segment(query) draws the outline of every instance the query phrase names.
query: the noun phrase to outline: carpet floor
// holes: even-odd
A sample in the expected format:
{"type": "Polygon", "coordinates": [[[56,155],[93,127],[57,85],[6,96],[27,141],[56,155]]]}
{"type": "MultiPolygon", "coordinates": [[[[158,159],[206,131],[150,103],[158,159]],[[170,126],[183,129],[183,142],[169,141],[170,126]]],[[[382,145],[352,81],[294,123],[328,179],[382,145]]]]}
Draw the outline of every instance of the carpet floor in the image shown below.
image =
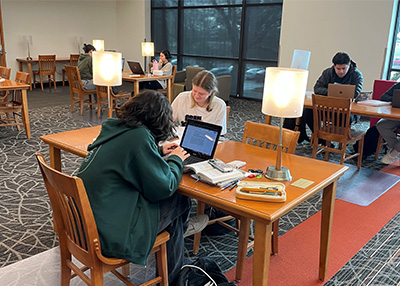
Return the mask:
{"type": "MultiPolygon", "coordinates": [[[[42,135],[97,125],[104,121],[104,113],[99,120],[95,115],[95,111],[85,110],[82,117],[76,111],[71,114],[69,105],[55,105],[50,106],[31,108],[29,112],[31,124],[32,139],[26,139],[25,132],[9,128],[0,127],[0,159],[2,163],[0,169],[0,267],[4,267],[41,253],[52,249],[58,245],[52,226],[51,209],[43,183],[34,156],[35,152],[41,152],[48,161],[48,147],[38,137],[42,135]]],[[[216,235],[202,235],[201,247],[198,256],[193,255],[191,250],[192,242],[190,237],[185,240],[185,256],[192,258],[200,256],[207,256],[216,260],[223,270],[227,271],[235,266],[237,246],[237,236],[231,233],[216,235]]],[[[227,138],[232,140],[241,141],[245,122],[249,120],[256,122],[264,122],[264,117],[261,112],[261,102],[232,98],[230,102],[231,110],[228,126],[227,138]]],[[[279,234],[283,235],[318,212],[321,206],[321,193],[313,197],[288,214],[281,218],[279,234]]],[[[69,174],[74,174],[81,163],[82,159],[73,155],[62,154],[63,171],[69,174]]],[[[386,166],[368,157],[363,163],[363,167],[376,170],[382,170],[386,166]]],[[[309,144],[304,143],[297,146],[296,153],[300,155],[310,156],[311,148],[309,144]]],[[[357,123],[359,128],[366,129],[369,123],[365,120],[357,123]]],[[[253,254],[250,249],[248,255],[253,254]]],[[[352,166],[355,162],[349,162],[352,166]]]]}

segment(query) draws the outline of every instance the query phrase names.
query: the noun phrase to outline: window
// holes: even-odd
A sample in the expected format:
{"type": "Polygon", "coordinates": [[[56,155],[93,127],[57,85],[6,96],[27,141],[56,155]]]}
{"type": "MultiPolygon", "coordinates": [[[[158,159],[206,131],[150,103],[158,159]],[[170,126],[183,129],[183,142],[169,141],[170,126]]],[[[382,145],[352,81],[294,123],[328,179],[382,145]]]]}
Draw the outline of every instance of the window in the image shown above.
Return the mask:
{"type": "Polygon", "coordinates": [[[282,0],[206,0],[202,1],[192,0],[179,0],[172,1],[152,0],[152,39],[155,43],[156,54],[165,49],[169,49],[173,56],[173,63],[178,65],[178,71],[189,65],[201,66],[213,72],[216,76],[228,74],[232,76],[231,94],[247,98],[261,99],[264,81],[265,68],[271,66],[277,66],[278,58],[282,8],[282,0]]]}
{"type": "Polygon", "coordinates": [[[399,81],[400,79],[400,25],[400,21],[399,16],[400,18],[399,9],[399,2],[397,5],[397,12],[395,26],[392,45],[391,50],[390,56],[389,71],[388,69],[387,79],[392,80],[399,81]]]}

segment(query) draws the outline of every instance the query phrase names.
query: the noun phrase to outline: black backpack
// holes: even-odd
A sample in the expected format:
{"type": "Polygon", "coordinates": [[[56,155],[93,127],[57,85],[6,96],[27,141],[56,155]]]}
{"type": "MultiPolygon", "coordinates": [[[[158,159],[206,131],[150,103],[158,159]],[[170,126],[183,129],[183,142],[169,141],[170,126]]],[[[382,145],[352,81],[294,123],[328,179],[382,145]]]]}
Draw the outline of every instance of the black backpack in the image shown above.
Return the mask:
{"type": "Polygon", "coordinates": [[[189,265],[184,265],[179,272],[177,276],[171,285],[178,286],[202,286],[206,285],[219,286],[234,286],[237,284],[234,282],[229,282],[228,280],[216,262],[209,258],[205,257],[200,257],[191,264],[189,265]],[[208,277],[209,275],[216,284],[211,283],[211,279],[208,277]],[[197,268],[203,269],[201,270],[197,268]]]}

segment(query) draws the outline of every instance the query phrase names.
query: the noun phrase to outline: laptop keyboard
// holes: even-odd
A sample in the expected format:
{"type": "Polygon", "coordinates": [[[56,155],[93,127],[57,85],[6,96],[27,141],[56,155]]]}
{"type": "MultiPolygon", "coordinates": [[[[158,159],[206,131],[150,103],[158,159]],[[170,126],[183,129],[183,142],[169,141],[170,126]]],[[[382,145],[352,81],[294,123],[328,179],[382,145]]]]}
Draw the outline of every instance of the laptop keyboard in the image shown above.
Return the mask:
{"type": "Polygon", "coordinates": [[[195,163],[202,161],[204,161],[204,159],[197,157],[191,156],[187,158],[183,161],[183,165],[185,165],[183,166],[195,163]]]}

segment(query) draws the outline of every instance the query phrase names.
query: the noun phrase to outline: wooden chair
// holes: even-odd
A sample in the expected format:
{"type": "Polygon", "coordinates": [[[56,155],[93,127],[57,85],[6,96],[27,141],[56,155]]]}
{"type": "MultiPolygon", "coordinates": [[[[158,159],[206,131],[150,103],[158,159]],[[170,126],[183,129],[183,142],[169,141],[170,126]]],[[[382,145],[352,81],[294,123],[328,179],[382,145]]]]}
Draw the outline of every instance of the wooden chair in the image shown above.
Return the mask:
{"type": "Polygon", "coordinates": [[[75,111],[74,110],[74,104],[79,103],[80,115],[82,115],[84,106],[89,106],[90,109],[92,109],[92,106],[96,104],[92,102],[92,98],[91,95],[96,93],[96,90],[86,90],[83,88],[79,70],[77,66],[65,66],[65,71],[66,69],[67,76],[69,83],[71,98],[71,112],[75,111]],[[88,96],[87,100],[84,96],[88,96]]]}
{"type": "MultiPolygon", "coordinates": [[[[73,66],[77,66],[79,58],[80,55],[78,54],[70,54],[70,64],[68,65],[73,66]]],[[[62,78],[63,86],[65,86],[65,81],[66,71],[64,67],[62,70],[62,78]]]]}
{"type": "MultiPolygon", "coordinates": [[[[8,67],[0,66],[0,77],[6,79],[10,79],[11,70],[12,69],[8,67]]],[[[7,101],[8,91],[1,91],[0,94],[0,102],[2,102],[7,101]]]]}
{"type": "Polygon", "coordinates": [[[108,114],[108,118],[112,117],[112,114],[115,109],[117,101],[125,99],[126,100],[130,98],[131,94],[130,92],[119,91],[118,94],[114,94],[111,87],[108,87],[110,90],[110,107],[108,104],[108,100],[107,86],[96,86],[97,100],[97,116],[99,119],[101,113],[103,105],[107,106],[108,114]]]}
{"type": "MultiPolygon", "coordinates": [[[[0,118],[0,122],[6,122],[1,124],[1,126],[16,126],[18,131],[21,130],[20,125],[24,126],[23,121],[26,119],[22,117],[22,91],[20,90],[14,90],[11,99],[5,98],[5,100],[0,102],[0,112],[5,116],[0,118]],[[22,122],[18,121],[18,117],[22,118],[22,122]]],[[[29,73],[22,72],[18,71],[16,74],[15,81],[18,82],[27,84],[29,79],[29,73]]]]}
{"type": "MultiPolygon", "coordinates": [[[[172,71],[173,79],[172,77],[171,90],[172,91],[174,84],[175,78],[177,67],[178,66],[173,66],[172,71]]],[[[158,89],[157,91],[165,95],[167,95],[167,89],[158,89]]]]}
{"type": "MultiPolygon", "coordinates": [[[[99,237],[94,217],[83,182],[80,178],[73,176],[69,176],[52,168],[46,164],[43,156],[37,153],[36,155],[53,211],[53,217],[55,225],[55,229],[58,234],[61,262],[61,285],[65,286],[70,284],[71,278],[78,276],[88,285],[103,285],[103,274],[111,271],[118,278],[127,285],[135,286],[125,277],[129,275],[129,261],[117,258],[110,258],[102,256],[99,237]],[[84,266],[80,268],[73,262],[72,257],[80,261],[84,266]],[[85,273],[86,270],[90,270],[90,279],[85,273]],[[115,269],[122,267],[122,274],[115,269]],[[71,269],[73,273],[71,276],[71,269]]],[[[155,243],[151,252],[157,254],[157,265],[159,276],[141,285],[154,285],[159,284],[164,286],[168,285],[166,242],[169,240],[169,234],[165,231],[157,236],[155,243]]]]}
{"type": "Polygon", "coordinates": [[[38,59],[38,63],[39,69],[34,71],[33,70],[34,86],[36,89],[36,76],[39,76],[39,78],[41,86],[42,91],[44,90],[43,87],[43,77],[47,76],[46,80],[47,80],[49,84],[49,88],[51,88],[51,82],[53,82],[55,91],[56,89],[56,82],[55,78],[56,68],[56,55],[39,55],[38,59]]]}
{"type": "MultiPolygon", "coordinates": [[[[242,141],[242,143],[275,150],[279,143],[279,127],[274,126],[261,123],[255,123],[248,120],[245,125],[242,141]]],[[[283,152],[294,154],[299,136],[301,132],[283,129],[282,144],[283,148],[283,152]]],[[[226,221],[235,218],[231,216],[226,216],[209,221],[209,225],[212,224],[217,223],[229,229],[238,233],[240,232],[240,224],[237,220],[237,228],[235,228],[225,222],[226,221]]],[[[273,234],[271,242],[271,250],[272,254],[278,253],[278,243],[279,223],[279,219],[272,224],[273,234]]],[[[200,243],[201,233],[197,233],[194,237],[193,250],[194,254],[198,252],[200,243]]],[[[238,246],[238,251],[246,251],[246,249],[252,247],[253,243],[248,244],[244,240],[244,244],[238,246]]],[[[198,202],[197,211],[197,215],[204,213],[205,204],[201,202],[198,202]]],[[[253,240],[253,237],[248,237],[253,240]]]]}
{"type": "Polygon", "coordinates": [[[330,152],[337,153],[341,155],[340,164],[343,164],[345,161],[358,156],[357,167],[358,171],[361,167],[365,131],[351,129],[350,120],[351,109],[350,111],[351,99],[329,97],[312,94],[314,123],[313,142],[313,147],[312,158],[316,158],[318,148],[321,151],[325,150],[325,160],[328,161],[330,152]],[[353,143],[359,141],[358,153],[352,154],[351,155],[346,153],[347,144],[353,143]],[[339,144],[338,149],[331,147],[331,142],[338,142],[339,144]],[[325,140],[327,145],[318,145],[319,139],[325,140]]]}

